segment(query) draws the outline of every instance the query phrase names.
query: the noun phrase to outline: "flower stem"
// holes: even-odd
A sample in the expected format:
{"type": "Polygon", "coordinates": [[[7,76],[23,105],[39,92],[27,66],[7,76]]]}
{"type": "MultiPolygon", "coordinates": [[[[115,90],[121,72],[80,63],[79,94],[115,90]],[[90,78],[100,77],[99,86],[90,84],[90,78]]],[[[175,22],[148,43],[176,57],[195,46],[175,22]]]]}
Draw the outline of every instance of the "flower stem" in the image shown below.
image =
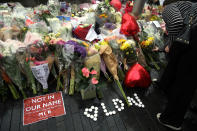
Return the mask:
{"type": "Polygon", "coordinates": [[[32,82],[32,86],[33,94],[36,95],[37,93],[36,87],[35,83],[32,82]]]}
{"type": "Polygon", "coordinates": [[[160,68],[156,62],[154,60],[150,54],[148,52],[148,56],[151,61],[157,70],[160,70],[160,68]]]}
{"type": "Polygon", "coordinates": [[[18,91],[16,89],[13,84],[9,83],[11,84],[8,83],[8,86],[12,94],[14,99],[16,100],[20,98],[18,91]]]}
{"type": "Polygon", "coordinates": [[[128,106],[131,106],[129,103],[124,91],[121,84],[119,80],[115,80],[115,81],[119,88],[128,106]]]}

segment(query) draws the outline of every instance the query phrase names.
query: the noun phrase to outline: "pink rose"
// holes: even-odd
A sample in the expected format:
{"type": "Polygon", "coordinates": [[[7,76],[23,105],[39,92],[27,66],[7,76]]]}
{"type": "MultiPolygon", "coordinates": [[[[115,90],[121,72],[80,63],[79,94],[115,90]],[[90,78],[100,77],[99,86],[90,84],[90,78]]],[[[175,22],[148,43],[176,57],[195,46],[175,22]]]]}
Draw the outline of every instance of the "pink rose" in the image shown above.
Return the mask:
{"type": "Polygon", "coordinates": [[[97,74],[97,71],[96,70],[92,70],[90,73],[90,74],[95,75],[97,74]]]}
{"type": "Polygon", "coordinates": [[[88,68],[85,67],[82,69],[83,77],[84,75],[87,79],[89,77],[89,73],[90,73],[88,69],[88,68]]]}
{"type": "Polygon", "coordinates": [[[93,83],[91,84],[95,84],[93,85],[98,84],[98,80],[96,78],[92,78],[91,82],[93,83]]]}

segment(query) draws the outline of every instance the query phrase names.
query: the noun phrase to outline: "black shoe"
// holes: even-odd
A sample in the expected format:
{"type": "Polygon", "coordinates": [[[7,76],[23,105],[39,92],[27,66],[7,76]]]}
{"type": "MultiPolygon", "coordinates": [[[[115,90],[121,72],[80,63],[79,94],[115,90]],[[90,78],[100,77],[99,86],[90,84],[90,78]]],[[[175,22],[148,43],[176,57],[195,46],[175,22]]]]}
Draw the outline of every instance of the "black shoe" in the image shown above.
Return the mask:
{"type": "Polygon", "coordinates": [[[178,131],[183,129],[181,127],[177,127],[169,124],[169,123],[162,122],[160,119],[161,113],[159,113],[156,115],[158,122],[159,120],[159,123],[166,127],[170,128],[170,129],[178,131]]]}

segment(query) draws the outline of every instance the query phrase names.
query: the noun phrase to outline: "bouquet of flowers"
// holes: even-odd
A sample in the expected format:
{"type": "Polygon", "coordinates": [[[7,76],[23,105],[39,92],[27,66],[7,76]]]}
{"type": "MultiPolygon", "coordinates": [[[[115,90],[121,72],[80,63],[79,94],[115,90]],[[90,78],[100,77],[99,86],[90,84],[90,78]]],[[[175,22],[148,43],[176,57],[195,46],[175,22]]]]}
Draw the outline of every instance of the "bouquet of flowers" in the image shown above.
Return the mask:
{"type": "Polygon", "coordinates": [[[58,16],[60,12],[60,5],[59,0],[49,0],[47,5],[49,10],[52,16],[53,15],[54,16],[58,16]]]}
{"type": "Polygon", "coordinates": [[[129,40],[121,39],[119,40],[118,41],[119,45],[120,43],[120,50],[121,50],[123,54],[122,58],[123,56],[123,62],[125,71],[126,70],[128,70],[128,68],[127,63],[130,67],[131,66],[135,63],[136,63],[137,59],[136,48],[136,44],[134,40],[133,39],[129,40]]]}
{"type": "Polygon", "coordinates": [[[156,55],[154,51],[153,53],[153,49],[155,48],[154,39],[154,37],[147,37],[147,39],[141,42],[140,41],[140,45],[144,53],[144,55],[148,58],[146,60],[148,64],[149,62],[149,66],[151,64],[153,64],[156,69],[159,70],[160,70],[160,68],[154,59],[157,55],[157,53],[156,55]]]}
{"type": "Polygon", "coordinates": [[[78,74],[78,78],[76,79],[76,83],[77,83],[79,87],[78,89],[81,93],[82,99],[84,100],[91,99],[96,97],[96,88],[100,88],[95,86],[100,82],[96,79],[96,77],[97,71],[93,69],[89,70],[89,69],[85,67],[83,68],[82,68],[80,72],[78,74]]]}
{"type": "Polygon", "coordinates": [[[96,11],[97,15],[96,13],[96,22],[101,26],[103,26],[106,22],[110,22],[115,23],[116,21],[116,19],[114,15],[112,14],[116,12],[114,8],[111,6],[109,5],[111,4],[107,4],[104,2],[103,2],[99,3],[99,4],[96,11]]]}
{"type": "Polygon", "coordinates": [[[27,80],[27,83],[24,84],[28,84],[28,87],[31,87],[32,90],[34,95],[37,94],[36,86],[34,77],[31,70],[29,62],[31,61],[35,61],[35,57],[28,57],[27,49],[24,47],[20,48],[19,48],[16,53],[16,58],[18,62],[20,71],[22,72],[27,80]]]}
{"type": "MultiPolygon", "coordinates": [[[[19,89],[20,90],[23,97],[24,98],[26,98],[26,94],[25,94],[23,85],[22,80],[22,75],[21,73],[18,65],[19,65],[15,55],[18,48],[23,47],[24,45],[24,44],[18,41],[12,40],[8,40],[4,43],[2,42],[4,46],[3,47],[3,53],[2,51],[3,56],[2,63],[2,67],[5,68],[1,70],[4,70],[8,77],[9,78],[12,80],[10,81],[10,80],[6,81],[9,83],[13,82],[19,89]]],[[[15,93],[15,98],[18,98],[16,94],[15,93]]]]}
{"type": "Polygon", "coordinates": [[[53,17],[50,11],[48,10],[41,10],[37,11],[34,11],[34,17],[38,18],[39,20],[43,20],[47,25],[48,27],[49,25],[49,23],[47,19],[50,18],[52,18],[53,17]]]}
{"type": "Polygon", "coordinates": [[[75,84],[74,86],[75,80],[75,72],[79,72],[80,68],[82,67],[87,53],[86,52],[86,48],[78,44],[77,42],[70,40],[69,42],[68,40],[64,46],[68,45],[66,44],[73,46],[74,48],[74,56],[72,60],[73,62],[71,68],[71,72],[70,87],[69,94],[72,95],[74,94],[74,90],[75,84]]]}
{"type": "Polygon", "coordinates": [[[26,60],[27,64],[30,65],[32,72],[35,78],[41,83],[43,87],[43,91],[46,92],[48,91],[48,86],[47,82],[50,70],[52,67],[54,60],[53,56],[52,56],[48,50],[49,50],[47,46],[41,41],[35,41],[34,43],[28,46],[28,56],[26,60]]]}

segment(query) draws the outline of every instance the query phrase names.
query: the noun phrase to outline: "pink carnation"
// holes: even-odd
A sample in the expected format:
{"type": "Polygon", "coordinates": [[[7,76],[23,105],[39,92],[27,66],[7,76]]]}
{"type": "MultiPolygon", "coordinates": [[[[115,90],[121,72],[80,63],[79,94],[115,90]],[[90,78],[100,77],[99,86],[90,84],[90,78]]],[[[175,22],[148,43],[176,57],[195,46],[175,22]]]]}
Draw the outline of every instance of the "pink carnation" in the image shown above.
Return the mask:
{"type": "Polygon", "coordinates": [[[97,74],[97,71],[96,70],[92,70],[90,73],[90,74],[95,75],[97,74]]]}
{"type": "Polygon", "coordinates": [[[88,68],[85,67],[82,69],[83,77],[84,75],[87,79],[89,77],[89,73],[90,73],[88,69],[88,68]]]}
{"type": "Polygon", "coordinates": [[[95,84],[93,85],[98,84],[98,80],[96,78],[92,78],[91,82],[93,83],[91,84],[95,84]]]}

